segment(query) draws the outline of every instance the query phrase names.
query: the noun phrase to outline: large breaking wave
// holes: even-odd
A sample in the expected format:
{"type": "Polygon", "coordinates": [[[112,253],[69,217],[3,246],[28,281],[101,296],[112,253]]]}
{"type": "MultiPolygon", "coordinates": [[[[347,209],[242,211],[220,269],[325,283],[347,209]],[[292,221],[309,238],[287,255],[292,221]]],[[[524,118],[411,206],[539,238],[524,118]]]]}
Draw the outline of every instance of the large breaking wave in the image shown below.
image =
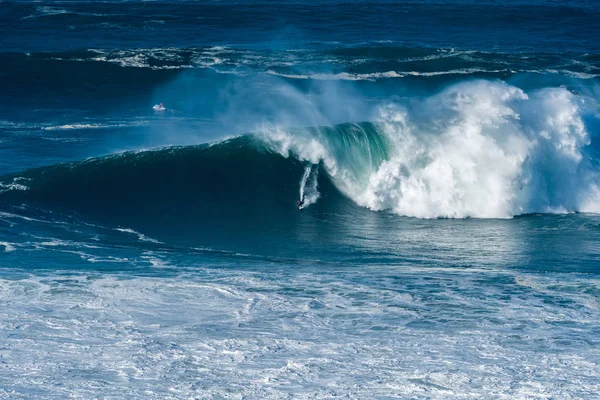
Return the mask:
{"type": "Polygon", "coordinates": [[[232,216],[238,221],[250,215],[283,220],[295,211],[293,205],[299,193],[310,197],[311,206],[333,210],[351,203],[375,211],[387,210],[400,215],[423,218],[505,218],[530,213],[600,212],[600,180],[595,139],[599,119],[598,105],[594,98],[572,93],[564,88],[546,88],[528,92],[500,81],[469,81],[452,86],[432,97],[401,102],[388,102],[381,105],[370,122],[350,123],[318,128],[290,129],[275,125],[263,126],[254,133],[210,145],[171,148],[139,153],[129,153],[33,170],[3,178],[0,201],[13,204],[30,203],[50,204],[78,211],[91,211],[105,215],[136,215],[155,219],[157,214],[170,218],[176,214],[185,219],[232,216]]]}
{"type": "Polygon", "coordinates": [[[423,218],[452,217],[504,218],[533,212],[598,212],[600,206],[597,157],[588,126],[597,122],[597,105],[592,99],[574,94],[563,88],[549,88],[528,93],[502,82],[477,81],[456,85],[435,96],[403,106],[388,104],[380,107],[374,123],[339,127],[342,132],[326,129],[303,135],[278,130],[265,133],[267,143],[283,155],[293,153],[300,159],[314,163],[321,162],[338,189],[358,204],[376,211],[391,210],[398,214],[423,218]]]}

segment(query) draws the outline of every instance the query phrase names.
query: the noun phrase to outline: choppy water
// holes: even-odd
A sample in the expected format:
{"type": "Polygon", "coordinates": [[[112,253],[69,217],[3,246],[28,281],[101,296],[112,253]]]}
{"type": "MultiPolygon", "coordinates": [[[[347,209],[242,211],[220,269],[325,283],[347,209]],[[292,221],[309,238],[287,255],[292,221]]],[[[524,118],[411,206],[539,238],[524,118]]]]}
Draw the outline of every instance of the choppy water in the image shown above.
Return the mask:
{"type": "Polygon", "coordinates": [[[273,1],[251,2],[10,2],[0,9],[0,398],[281,398],[594,399],[600,391],[600,293],[599,46],[599,9],[595,1],[511,1],[497,2],[335,2],[273,1]],[[294,205],[299,196],[306,202],[301,213],[294,205]],[[167,110],[155,113],[151,106],[162,102],[167,110]]]}

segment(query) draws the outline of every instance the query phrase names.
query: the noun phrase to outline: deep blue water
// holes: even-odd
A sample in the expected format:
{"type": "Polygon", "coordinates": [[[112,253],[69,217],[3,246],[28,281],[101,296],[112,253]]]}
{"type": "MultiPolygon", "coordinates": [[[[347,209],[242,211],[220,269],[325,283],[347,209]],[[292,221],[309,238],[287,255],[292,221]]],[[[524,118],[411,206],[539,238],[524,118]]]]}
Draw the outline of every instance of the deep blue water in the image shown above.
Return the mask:
{"type": "Polygon", "coordinates": [[[0,2],[0,398],[388,398],[434,398],[595,399],[600,385],[600,143],[600,6],[594,1],[227,1],[0,2]],[[300,196],[306,204],[302,211],[294,206],[300,196]]]}

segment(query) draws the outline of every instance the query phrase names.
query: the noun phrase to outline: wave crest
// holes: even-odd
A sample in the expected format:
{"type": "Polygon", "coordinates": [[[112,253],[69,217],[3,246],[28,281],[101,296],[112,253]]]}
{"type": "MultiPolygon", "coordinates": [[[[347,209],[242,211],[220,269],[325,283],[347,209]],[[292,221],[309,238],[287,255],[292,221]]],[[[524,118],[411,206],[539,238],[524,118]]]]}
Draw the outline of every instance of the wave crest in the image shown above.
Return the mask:
{"type": "Polygon", "coordinates": [[[517,215],[536,212],[572,212],[598,210],[598,173],[583,157],[590,149],[591,139],[584,122],[585,100],[563,88],[542,89],[528,94],[520,89],[502,82],[476,81],[455,85],[435,96],[405,105],[387,104],[380,107],[374,124],[354,125],[365,140],[348,133],[347,126],[343,135],[316,129],[299,141],[298,135],[269,134],[267,144],[282,154],[296,153],[299,158],[313,163],[322,162],[338,189],[360,205],[376,211],[389,210],[401,215],[424,218],[450,217],[507,218],[517,215]],[[354,140],[350,146],[340,146],[340,138],[354,140]]]}

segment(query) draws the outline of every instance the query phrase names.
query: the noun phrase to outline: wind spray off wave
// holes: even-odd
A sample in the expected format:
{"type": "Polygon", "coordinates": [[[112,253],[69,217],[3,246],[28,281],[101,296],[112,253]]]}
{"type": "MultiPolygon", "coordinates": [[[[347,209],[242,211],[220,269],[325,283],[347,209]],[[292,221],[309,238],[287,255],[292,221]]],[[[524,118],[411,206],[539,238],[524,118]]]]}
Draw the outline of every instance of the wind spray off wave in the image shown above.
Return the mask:
{"type": "Polygon", "coordinates": [[[303,203],[302,208],[305,208],[312,204],[316,203],[320,196],[320,194],[318,191],[318,168],[313,169],[313,165],[309,163],[305,168],[302,178],[300,182],[300,199],[303,203]]]}

